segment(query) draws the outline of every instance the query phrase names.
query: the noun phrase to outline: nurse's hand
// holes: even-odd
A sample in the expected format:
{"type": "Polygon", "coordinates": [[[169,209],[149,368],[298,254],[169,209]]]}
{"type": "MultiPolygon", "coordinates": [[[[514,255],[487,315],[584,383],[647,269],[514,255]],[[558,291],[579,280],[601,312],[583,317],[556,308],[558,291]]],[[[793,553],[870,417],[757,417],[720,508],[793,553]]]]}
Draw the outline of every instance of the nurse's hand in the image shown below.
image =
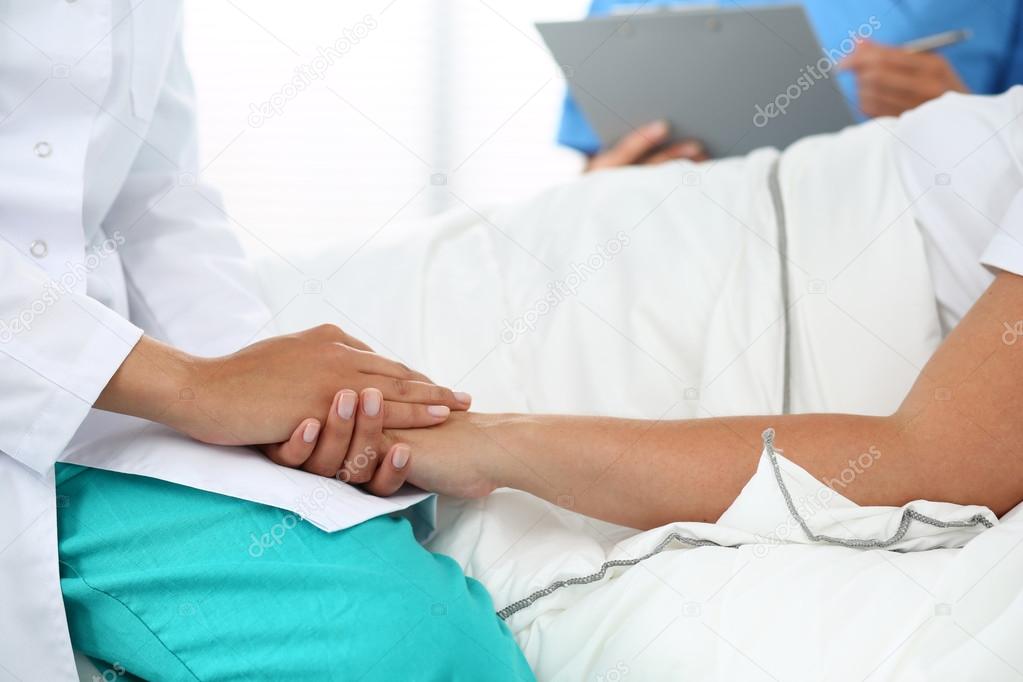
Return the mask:
{"type": "Polygon", "coordinates": [[[709,158],[700,142],[693,140],[685,140],[663,148],[669,137],[670,129],[669,124],[662,120],[645,125],[622,138],[616,145],[591,157],[583,170],[588,172],[634,165],[653,165],[675,160],[705,161],[709,158]]]}
{"type": "Polygon", "coordinates": [[[966,93],[968,89],[947,59],[941,55],[927,52],[915,53],[865,40],[859,44],[854,52],[840,63],[839,68],[853,72],[857,81],[861,111],[869,117],[896,116],[951,91],[966,93]]]}

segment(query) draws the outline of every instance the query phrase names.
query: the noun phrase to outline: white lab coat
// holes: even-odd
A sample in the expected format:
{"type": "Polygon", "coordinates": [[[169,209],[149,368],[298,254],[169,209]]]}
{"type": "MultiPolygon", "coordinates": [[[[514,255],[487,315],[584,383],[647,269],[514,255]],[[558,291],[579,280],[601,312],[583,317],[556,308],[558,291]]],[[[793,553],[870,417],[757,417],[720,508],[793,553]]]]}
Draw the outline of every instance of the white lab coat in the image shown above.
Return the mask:
{"type": "MultiPolygon", "coordinates": [[[[59,585],[53,465],[84,431],[83,423],[102,417],[90,407],[143,332],[191,352],[212,356],[242,347],[266,330],[270,318],[213,189],[202,185],[197,160],[193,89],[180,44],[180,0],[13,0],[0,6],[0,362],[0,680],[77,680],[59,585]]],[[[153,456],[109,467],[178,481],[167,457],[153,456]]],[[[246,480],[247,489],[257,490],[275,481],[246,480]]],[[[192,462],[201,471],[204,457],[217,458],[213,448],[192,462]]],[[[102,454],[89,463],[104,467],[102,454]]]]}

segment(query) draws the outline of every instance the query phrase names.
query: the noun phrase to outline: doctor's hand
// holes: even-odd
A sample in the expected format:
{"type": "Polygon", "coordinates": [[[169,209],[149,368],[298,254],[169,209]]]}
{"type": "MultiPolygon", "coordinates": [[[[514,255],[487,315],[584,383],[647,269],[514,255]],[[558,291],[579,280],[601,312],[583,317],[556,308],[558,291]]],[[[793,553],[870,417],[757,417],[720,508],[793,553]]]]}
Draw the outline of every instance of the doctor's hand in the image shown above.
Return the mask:
{"type": "Polygon", "coordinates": [[[669,137],[670,129],[668,122],[662,120],[651,123],[639,128],[625,136],[611,148],[600,152],[589,158],[583,172],[588,172],[634,165],[654,165],[674,160],[706,161],[709,157],[701,143],[694,140],[684,140],[663,148],[669,137]]]}
{"type": "Polygon", "coordinates": [[[384,425],[388,423],[388,405],[396,405],[382,400],[382,394],[377,389],[369,388],[359,394],[349,389],[342,390],[335,397],[322,428],[319,420],[311,419],[302,422],[287,442],[260,448],[274,461],[283,465],[304,470],[324,476],[331,476],[344,483],[361,484],[365,490],[379,496],[388,496],[398,491],[405,482],[410,456],[410,447],[384,434],[384,425]]]}
{"type": "Polygon", "coordinates": [[[951,91],[964,93],[970,91],[946,58],[938,54],[927,52],[915,53],[865,40],[859,44],[854,52],[840,63],[839,68],[853,72],[857,81],[861,111],[869,117],[896,116],[951,91]]]}
{"type": "Polygon", "coordinates": [[[376,388],[382,398],[380,411],[389,427],[419,427],[444,422],[451,410],[467,410],[472,398],[437,385],[405,366],[368,351],[365,346],[330,324],[302,332],[270,338],[220,358],[197,358],[148,337],[142,337],[94,403],[96,408],[139,417],[167,425],[203,442],[225,445],[257,445],[289,441],[299,423],[338,410],[338,387],[376,388]]]}

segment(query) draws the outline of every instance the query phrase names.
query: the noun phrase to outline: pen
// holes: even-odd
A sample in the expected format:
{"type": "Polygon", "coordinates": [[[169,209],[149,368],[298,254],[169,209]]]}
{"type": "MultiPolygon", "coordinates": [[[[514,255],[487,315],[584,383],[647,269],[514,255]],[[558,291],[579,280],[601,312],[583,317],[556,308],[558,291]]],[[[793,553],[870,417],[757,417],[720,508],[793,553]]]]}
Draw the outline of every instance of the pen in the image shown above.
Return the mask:
{"type": "Polygon", "coordinates": [[[972,31],[968,29],[960,29],[940,33],[910,41],[903,44],[902,49],[908,52],[915,53],[928,52],[960,43],[971,39],[973,35],[972,31]]]}

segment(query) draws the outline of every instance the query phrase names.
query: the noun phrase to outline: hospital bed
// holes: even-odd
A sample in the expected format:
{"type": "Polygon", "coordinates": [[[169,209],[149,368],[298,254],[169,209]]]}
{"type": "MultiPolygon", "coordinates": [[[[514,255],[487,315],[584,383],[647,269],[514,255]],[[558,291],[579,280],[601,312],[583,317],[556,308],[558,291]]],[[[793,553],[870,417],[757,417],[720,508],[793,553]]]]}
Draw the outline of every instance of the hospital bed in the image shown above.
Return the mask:
{"type": "MultiPolygon", "coordinates": [[[[740,547],[670,545],[667,550],[631,567],[611,571],[592,583],[566,586],[508,615],[508,623],[540,680],[1009,680],[1023,678],[1023,652],[1015,642],[1023,627],[1023,508],[1018,508],[960,549],[899,552],[792,543],[800,529],[779,524],[773,538],[740,547]]],[[[488,586],[500,610],[560,580],[589,577],[607,557],[631,559],[644,554],[633,531],[592,520],[516,491],[502,490],[483,501],[441,502],[440,533],[430,547],[453,556],[468,573],[488,586]]],[[[383,352],[393,354],[440,380],[462,380],[458,387],[473,393],[478,410],[522,410],[535,406],[508,377],[501,348],[494,350],[493,335],[474,335],[480,328],[501,329],[501,314],[489,319],[468,297],[488,298],[469,272],[449,273],[466,293],[461,303],[427,313],[458,327],[458,337],[436,339],[431,347],[451,343],[481,365],[475,369],[451,359],[416,351],[423,335],[443,333],[387,324],[385,317],[319,280],[332,272],[341,257],[299,260],[302,275],[268,255],[260,271],[272,305],[279,310],[304,286],[307,292],[286,306],[277,322],[292,330],[329,318],[383,352]]],[[[608,394],[578,377],[577,386],[548,391],[545,410],[660,417],[634,402],[606,403],[608,394]]],[[[620,337],[619,331],[598,323],[577,330],[588,346],[640,357],[641,367],[629,366],[655,391],[666,370],[620,337]]],[[[639,330],[629,329],[646,349],[658,347],[639,330]]],[[[426,286],[431,275],[417,271],[407,277],[426,286]]],[[[380,300],[395,301],[401,292],[383,289],[380,300]]],[[[357,246],[338,246],[346,255],[357,246]]]]}
{"type": "MultiPolygon", "coordinates": [[[[268,250],[253,254],[263,290],[280,332],[332,321],[379,350],[475,396],[474,410],[584,413],[660,419],[780,412],[790,399],[791,409],[878,414],[893,410],[940,339],[924,254],[886,148],[861,137],[884,132],[866,126],[835,138],[813,164],[799,164],[798,147],[781,171],[771,150],[705,167],[681,164],[597,174],[514,208],[475,207],[416,224],[388,226],[367,245],[357,238],[316,245],[316,252],[282,259],[268,250]],[[785,272],[779,257],[779,199],[789,210],[788,254],[799,264],[856,260],[844,278],[818,279],[813,272],[785,272]],[[786,320],[782,281],[799,302],[798,314],[786,320]],[[870,329],[886,329],[885,344],[870,329]]],[[[442,501],[432,549],[448,554],[485,584],[540,680],[1011,680],[1023,677],[1023,508],[958,533],[929,535],[914,525],[897,549],[859,549],[811,541],[786,508],[762,455],[761,468],[719,524],[678,524],[642,533],[575,515],[570,498],[555,506],[510,489],[472,502],[442,501]]],[[[899,531],[900,509],[862,510],[838,497],[814,507],[822,484],[789,468],[784,473],[808,493],[797,495],[808,527],[885,538],[899,531]]],[[[977,509],[911,504],[948,519],[973,519],[977,509]]]]}

